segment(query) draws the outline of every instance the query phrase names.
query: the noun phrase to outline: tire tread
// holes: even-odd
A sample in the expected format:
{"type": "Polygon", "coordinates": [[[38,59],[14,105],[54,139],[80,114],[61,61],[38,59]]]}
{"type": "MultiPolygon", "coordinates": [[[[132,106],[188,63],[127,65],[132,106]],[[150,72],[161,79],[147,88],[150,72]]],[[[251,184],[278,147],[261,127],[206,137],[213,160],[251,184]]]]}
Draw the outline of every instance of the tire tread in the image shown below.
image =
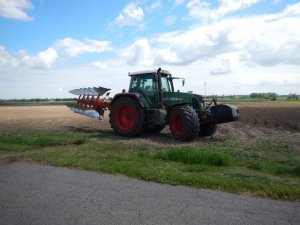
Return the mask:
{"type": "Polygon", "coordinates": [[[176,140],[187,141],[193,140],[194,139],[198,136],[199,128],[199,121],[198,116],[194,108],[188,105],[179,105],[172,109],[170,118],[171,120],[172,114],[172,113],[179,112],[182,116],[184,120],[184,133],[183,131],[182,135],[175,135],[172,129],[171,122],[170,123],[170,129],[173,136],[176,140]]]}

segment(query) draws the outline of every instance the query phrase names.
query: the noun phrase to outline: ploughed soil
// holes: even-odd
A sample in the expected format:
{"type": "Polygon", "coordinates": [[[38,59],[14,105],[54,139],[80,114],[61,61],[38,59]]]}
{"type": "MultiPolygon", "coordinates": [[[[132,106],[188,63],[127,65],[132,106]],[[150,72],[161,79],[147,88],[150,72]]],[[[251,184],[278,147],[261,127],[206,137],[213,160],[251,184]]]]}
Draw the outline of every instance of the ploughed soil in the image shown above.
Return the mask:
{"type": "Polygon", "coordinates": [[[136,138],[125,138],[116,136],[111,129],[108,116],[109,112],[107,111],[102,122],[98,120],[73,113],[65,106],[6,106],[0,107],[0,131],[21,131],[56,130],[77,130],[91,132],[106,132],[112,135],[108,135],[108,139],[117,140],[134,144],[167,145],[172,145],[199,144],[205,142],[221,142],[230,139],[239,142],[252,142],[261,139],[291,141],[300,146],[300,104],[278,103],[229,103],[238,106],[240,113],[240,119],[236,122],[222,124],[218,125],[218,130],[212,137],[200,138],[188,143],[183,143],[173,140],[168,126],[159,134],[144,134],[136,138]]]}

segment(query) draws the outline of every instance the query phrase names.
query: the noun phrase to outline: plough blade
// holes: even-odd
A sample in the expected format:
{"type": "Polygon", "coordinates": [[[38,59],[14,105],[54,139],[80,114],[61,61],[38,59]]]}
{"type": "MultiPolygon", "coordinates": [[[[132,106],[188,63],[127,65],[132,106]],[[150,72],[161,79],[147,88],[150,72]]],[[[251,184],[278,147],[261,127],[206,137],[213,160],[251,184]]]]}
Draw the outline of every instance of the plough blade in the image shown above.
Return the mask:
{"type": "Polygon", "coordinates": [[[107,91],[112,90],[107,88],[102,87],[98,86],[100,87],[93,87],[92,89],[92,87],[76,89],[69,91],[69,93],[76,95],[90,95],[99,96],[97,95],[101,96],[104,95],[107,91]]]}
{"type": "Polygon", "coordinates": [[[87,116],[93,118],[100,119],[98,120],[103,120],[103,113],[101,116],[97,111],[92,108],[88,108],[73,104],[71,104],[67,105],[68,108],[75,113],[76,113],[87,116]]]}

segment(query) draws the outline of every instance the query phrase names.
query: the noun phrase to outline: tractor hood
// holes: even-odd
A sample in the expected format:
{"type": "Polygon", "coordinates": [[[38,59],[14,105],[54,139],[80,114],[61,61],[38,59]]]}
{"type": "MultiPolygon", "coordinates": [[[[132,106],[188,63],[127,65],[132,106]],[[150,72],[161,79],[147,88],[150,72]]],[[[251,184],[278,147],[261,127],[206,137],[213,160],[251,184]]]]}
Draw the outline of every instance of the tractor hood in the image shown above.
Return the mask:
{"type": "Polygon", "coordinates": [[[201,103],[202,97],[191,93],[177,92],[164,92],[163,95],[163,101],[164,105],[168,108],[170,108],[175,105],[180,104],[186,104],[193,105],[193,106],[196,110],[200,110],[201,108],[201,103]]]}

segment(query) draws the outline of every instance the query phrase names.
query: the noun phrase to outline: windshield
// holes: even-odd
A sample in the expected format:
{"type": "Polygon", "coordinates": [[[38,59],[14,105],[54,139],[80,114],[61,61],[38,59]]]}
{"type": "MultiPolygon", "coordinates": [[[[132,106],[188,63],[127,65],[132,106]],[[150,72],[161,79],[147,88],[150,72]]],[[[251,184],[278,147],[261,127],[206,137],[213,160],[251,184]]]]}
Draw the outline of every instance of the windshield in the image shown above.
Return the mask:
{"type": "Polygon", "coordinates": [[[148,91],[152,91],[152,92],[156,90],[156,85],[155,87],[154,78],[153,80],[154,76],[151,74],[147,75],[144,75],[144,76],[140,78],[139,89],[140,90],[148,91]]]}
{"type": "Polygon", "coordinates": [[[162,88],[164,92],[170,92],[170,88],[169,83],[167,77],[163,77],[163,75],[161,78],[162,88]]]}

